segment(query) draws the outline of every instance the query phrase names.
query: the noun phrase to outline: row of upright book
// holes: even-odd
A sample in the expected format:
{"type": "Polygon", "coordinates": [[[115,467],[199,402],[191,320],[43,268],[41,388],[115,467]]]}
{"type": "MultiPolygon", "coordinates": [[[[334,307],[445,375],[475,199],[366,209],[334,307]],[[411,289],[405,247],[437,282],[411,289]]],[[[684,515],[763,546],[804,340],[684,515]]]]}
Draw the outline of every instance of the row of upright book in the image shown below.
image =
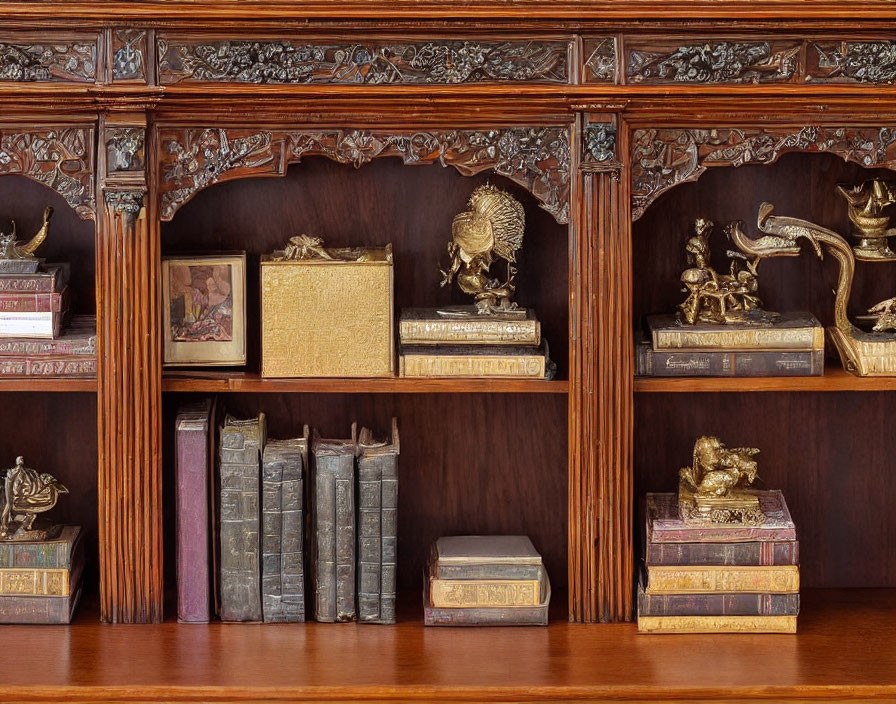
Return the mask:
{"type": "Polygon", "coordinates": [[[177,419],[177,510],[178,618],[181,622],[204,623],[215,613],[224,621],[265,622],[302,622],[308,617],[327,622],[395,623],[395,600],[399,437],[394,418],[389,439],[377,442],[368,428],[345,439],[322,439],[305,426],[300,437],[284,440],[267,440],[265,414],[243,420],[226,416],[220,429],[219,453],[215,452],[215,406],[210,400],[181,409],[177,419]],[[220,460],[215,471],[215,454],[220,460]]]}

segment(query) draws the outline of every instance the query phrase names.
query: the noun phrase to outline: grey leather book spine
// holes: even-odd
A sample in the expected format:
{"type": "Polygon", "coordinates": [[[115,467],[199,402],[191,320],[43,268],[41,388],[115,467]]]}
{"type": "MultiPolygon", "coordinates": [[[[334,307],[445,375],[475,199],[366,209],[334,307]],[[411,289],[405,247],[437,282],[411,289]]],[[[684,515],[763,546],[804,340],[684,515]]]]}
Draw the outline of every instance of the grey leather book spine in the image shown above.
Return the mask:
{"type": "Polygon", "coordinates": [[[263,621],[261,593],[260,548],[260,457],[265,443],[265,418],[263,413],[256,418],[241,421],[227,416],[220,434],[220,616],[223,621],[263,621]]]}
{"type": "Polygon", "coordinates": [[[387,624],[395,623],[398,486],[397,463],[399,444],[397,420],[393,418],[391,441],[377,443],[368,429],[362,429],[359,439],[358,478],[358,516],[358,617],[360,622],[387,624]]]}
{"type": "Polygon", "coordinates": [[[303,470],[307,463],[308,429],[306,425],[304,437],[295,439],[268,442],[264,448],[262,474],[262,588],[263,614],[265,622],[301,622],[305,620],[303,557],[303,490],[303,470]]]}
{"type": "Polygon", "coordinates": [[[312,575],[314,594],[314,614],[316,620],[327,622],[353,621],[356,617],[355,596],[355,478],[356,428],[353,423],[351,440],[322,440],[315,434],[313,446],[313,484],[311,491],[313,514],[312,541],[312,575]]]}
{"type": "Polygon", "coordinates": [[[653,350],[648,342],[638,344],[636,351],[636,374],[640,376],[665,377],[775,377],[798,376],[822,376],[824,369],[824,351],[820,349],[812,351],[761,350],[755,351],[687,351],[653,350]]]}

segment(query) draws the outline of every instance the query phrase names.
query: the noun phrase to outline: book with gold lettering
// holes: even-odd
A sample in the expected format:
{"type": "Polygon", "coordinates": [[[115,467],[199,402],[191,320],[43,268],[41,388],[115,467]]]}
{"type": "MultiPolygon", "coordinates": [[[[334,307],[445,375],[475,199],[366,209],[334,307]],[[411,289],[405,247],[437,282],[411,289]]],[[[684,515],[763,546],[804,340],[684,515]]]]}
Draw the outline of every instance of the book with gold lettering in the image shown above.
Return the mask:
{"type": "Polygon", "coordinates": [[[638,617],[638,631],[642,633],[662,634],[731,633],[772,633],[795,634],[797,627],[797,615],[771,616],[764,615],[756,616],[733,615],[711,616],[698,615],[694,616],[642,616],[638,617]]]}
{"type": "Polygon", "coordinates": [[[654,565],[647,568],[648,577],[646,590],[647,594],[678,594],[714,592],[788,593],[799,593],[799,575],[798,566],[792,565],[768,566],[710,566],[654,565]]]}
{"type": "Polygon", "coordinates": [[[530,346],[454,345],[427,346],[422,345],[401,345],[399,361],[399,375],[405,377],[437,378],[441,377],[512,378],[546,379],[553,377],[553,365],[549,360],[546,346],[534,347],[530,346]]]}
{"type": "Polygon", "coordinates": [[[443,344],[466,345],[513,345],[538,346],[541,342],[541,326],[533,310],[525,310],[521,316],[516,310],[512,313],[493,313],[489,315],[476,315],[474,305],[449,307],[444,309],[410,308],[402,310],[399,325],[401,343],[405,345],[438,345],[443,344]]]}
{"type": "Polygon", "coordinates": [[[430,601],[434,607],[473,607],[536,606],[540,603],[539,580],[449,580],[433,578],[430,581],[430,601]]]}
{"type": "Polygon", "coordinates": [[[751,350],[824,350],[824,328],[810,312],[782,313],[773,323],[738,325],[701,322],[693,325],[681,322],[675,315],[653,315],[647,317],[647,326],[650,334],[653,350],[724,350],[728,351],[751,350]]]}

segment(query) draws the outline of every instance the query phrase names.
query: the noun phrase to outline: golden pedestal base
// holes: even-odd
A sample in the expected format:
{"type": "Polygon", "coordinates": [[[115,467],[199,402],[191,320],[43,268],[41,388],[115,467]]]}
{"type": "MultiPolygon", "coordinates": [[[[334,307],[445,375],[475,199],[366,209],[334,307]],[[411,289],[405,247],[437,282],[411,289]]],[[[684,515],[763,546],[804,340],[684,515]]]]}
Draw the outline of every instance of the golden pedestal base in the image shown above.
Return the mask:
{"type": "Polygon", "coordinates": [[[854,328],[851,335],[836,327],[829,327],[826,332],[838,351],[844,369],[859,376],[896,376],[896,336],[889,333],[868,333],[854,328]]]}

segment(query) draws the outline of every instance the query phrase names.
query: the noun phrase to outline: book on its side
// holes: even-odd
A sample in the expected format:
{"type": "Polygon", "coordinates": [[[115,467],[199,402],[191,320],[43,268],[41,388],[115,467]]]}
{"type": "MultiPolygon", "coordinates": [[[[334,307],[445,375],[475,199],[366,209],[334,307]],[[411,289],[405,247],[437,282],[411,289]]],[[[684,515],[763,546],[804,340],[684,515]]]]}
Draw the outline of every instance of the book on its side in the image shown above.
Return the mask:
{"type": "Polygon", "coordinates": [[[0,313],[0,337],[27,337],[47,339],[54,339],[60,336],[64,320],[68,315],[68,311],[62,312],[0,313]]]}
{"type": "Polygon", "coordinates": [[[0,339],[0,357],[96,357],[96,317],[91,315],[74,315],[69,324],[57,339],[36,339],[25,337],[19,338],[9,337],[0,339]]]}
{"type": "Polygon", "coordinates": [[[70,287],[65,287],[61,292],[38,293],[34,292],[0,292],[0,313],[63,312],[70,307],[72,293],[70,287]]]}
{"type": "Polygon", "coordinates": [[[432,577],[439,579],[474,579],[491,580],[514,579],[536,580],[540,578],[542,559],[529,538],[525,536],[503,535],[475,536],[444,536],[434,541],[430,556],[430,569],[432,577]]]}
{"type": "Polygon", "coordinates": [[[537,606],[540,602],[539,580],[449,580],[433,578],[430,581],[430,602],[434,607],[449,608],[537,606]]]}
{"type": "Polygon", "coordinates": [[[750,325],[698,323],[694,325],[683,324],[673,314],[647,316],[647,324],[653,350],[708,350],[745,351],[754,352],[760,350],[807,350],[824,349],[824,329],[818,320],[809,312],[782,313],[776,321],[767,325],[750,325]]]}
{"type": "Polygon", "coordinates": [[[263,614],[265,622],[301,622],[305,620],[304,576],[303,567],[303,473],[307,460],[309,429],[305,425],[303,437],[289,440],[269,440],[264,448],[262,468],[262,582],[263,614]]]}
{"type": "Polygon", "coordinates": [[[799,351],[769,350],[732,352],[703,350],[697,351],[653,350],[648,342],[641,342],[636,347],[636,375],[652,377],[764,377],[821,376],[824,372],[824,350],[799,351]]]}
{"type": "Polygon", "coordinates": [[[16,378],[21,377],[95,377],[97,372],[97,362],[95,357],[62,356],[58,357],[45,356],[29,357],[14,357],[0,356],[0,377],[16,378]]]}
{"type": "Polygon", "coordinates": [[[526,378],[545,379],[553,368],[549,362],[546,345],[539,346],[449,345],[428,346],[424,345],[401,345],[399,360],[399,375],[403,377],[430,378],[526,378]]]}
{"type": "Polygon", "coordinates": [[[540,324],[532,310],[527,310],[522,314],[510,314],[496,313],[486,316],[477,314],[475,305],[448,307],[443,314],[439,314],[440,309],[424,308],[406,308],[401,311],[399,326],[400,342],[405,345],[434,345],[443,344],[466,345],[518,345],[539,346],[541,341],[540,324]]]}
{"type": "Polygon", "coordinates": [[[789,593],[799,593],[799,568],[793,565],[775,566],[677,566],[647,566],[646,594],[683,594],[712,592],[789,593]]]}
{"type": "Polygon", "coordinates": [[[311,574],[314,598],[314,616],[317,621],[330,622],[343,622],[356,620],[355,592],[356,588],[355,573],[355,456],[357,452],[356,424],[352,424],[351,439],[341,440],[322,439],[315,433],[312,448],[311,508],[312,514],[311,543],[311,574]]]}
{"type": "Polygon", "coordinates": [[[645,561],[649,565],[799,565],[799,541],[792,541],[760,541],[733,543],[708,542],[700,543],[665,543],[649,542],[646,547],[645,561]]]}
{"type": "Polygon", "coordinates": [[[367,623],[391,624],[395,622],[396,569],[397,564],[398,457],[400,449],[397,419],[392,418],[391,439],[378,443],[369,429],[363,428],[359,436],[357,469],[358,481],[358,620],[367,623]]]}
{"type": "Polygon", "coordinates": [[[64,596],[52,596],[19,594],[0,596],[0,623],[13,624],[69,624],[71,620],[82,592],[84,565],[83,552],[76,547],[69,579],[69,594],[64,596]]]}
{"type": "Polygon", "coordinates": [[[800,598],[798,593],[779,594],[769,593],[699,593],[670,595],[646,594],[642,577],[639,581],[637,599],[638,617],[651,616],[796,616],[799,612],[800,598]]]}
{"type": "Polygon", "coordinates": [[[67,262],[60,264],[43,264],[43,270],[32,274],[10,273],[0,273],[0,292],[39,293],[49,293],[61,291],[67,286],[70,275],[70,266],[67,262]]]}
{"type": "Polygon", "coordinates": [[[797,632],[797,615],[765,616],[725,615],[721,616],[689,615],[685,616],[648,616],[638,617],[638,633],[664,634],[729,633],[779,633],[792,634],[797,632]]]}
{"type": "Polygon", "coordinates": [[[266,426],[265,417],[262,412],[258,417],[240,421],[228,415],[220,432],[220,562],[219,566],[220,616],[223,621],[263,621],[260,576],[260,457],[266,440],[266,426]]]}
{"type": "Polygon", "coordinates": [[[29,542],[7,541],[0,542],[0,568],[71,568],[74,556],[78,550],[82,533],[81,526],[66,525],[62,527],[58,537],[50,540],[29,542]]]}
{"type": "Polygon", "coordinates": [[[213,488],[212,479],[213,455],[214,403],[210,398],[199,402],[185,405],[180,408],[175,422],[176,446],[176,511],[177,549],[176,556],[177,578],[177,618],[180,623],[207,623],[210,619],[212,607],[212,578],[210,557],[212,546],[212,517],[210,513],[210,494],[213,488]]]}

